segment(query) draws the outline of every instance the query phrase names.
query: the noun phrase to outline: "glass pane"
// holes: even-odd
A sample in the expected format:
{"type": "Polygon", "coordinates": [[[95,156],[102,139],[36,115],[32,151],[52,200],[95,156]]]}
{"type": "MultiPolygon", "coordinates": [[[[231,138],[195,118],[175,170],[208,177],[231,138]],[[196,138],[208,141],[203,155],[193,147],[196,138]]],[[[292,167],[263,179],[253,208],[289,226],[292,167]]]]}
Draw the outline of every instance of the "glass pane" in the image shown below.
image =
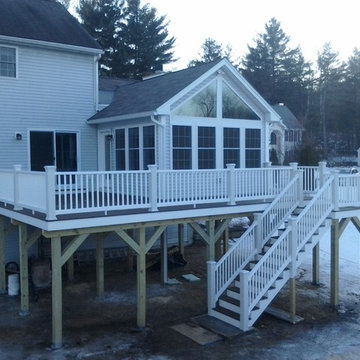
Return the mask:
{"type": "Polygon", "coordinates": [[[129,150],[129,170],[139,170],[139,150],[137,149],[135,150],[129,150]]]}
{"type": "Polygon", "coordinates": [[[124,149],[125,147],[125,129],[119,129],[115,131],[116,143],[116,149],[124,149]]]}
{"type": "Polygon", "coordinates": [[[125,170],[125,150],[116,150],[116,170],[125,170]]]}
{"type": "Polygon", "coordinates": [[[56,133],[56,153],[57,171],[77,171],[77,149],[76,134],[72,133],[56,133]]]}
{"type": "Polygon", "coordinates": [[[246,167],[249,168],[255,168],[260,167],[260,150],[246,150],[246,167]]]}
{"type": "Polygon", "coordinates": [[[143,160],[144,164],[143,169],[146,170],[148,169],[148,166],[146,165],[150,165],[155,164],[155,151],[153,148],[143,149],[143,160]]]}
{"type": "Polygon", "coordinates": [[[139,148],[139,128],[129,128],[129,148],[139,148]]]}
{"type": "Polygon", "coordinates": [[[216,117],[216,81],[213,81],[212,83],[189,100],[184,104],[179,107],[180,108],[175,111],[175,115],[191,116],[198,117],[216,117]]]}
{"type": "Polygon", "coordinates": [[[173,169],[191,169],[192,165],[191,158],[191,149],[173,149],[173,169]]]}
{"type": "Polygon", "coordinates": [[[3,47],[0,46],[0,76],[11,77],[16,77],[16,50],[15,48],[3,47]]]}
{"type": "Polygon", "coordinates": [[[261,132],[260,134],[260,129],[246,129],[246,148],[260,148],[260,138],[261,132]]]}
{"type": "Polygon", "coordinates": [[[44,166],[50,165],[54,165],[54,136],[53,132],[48,132],[30,131],[30,149],[31,167],[31,171],[45,171],[44,166]]]}
{"type": "Polygon", "coordinates": [[[173,147],[191,147],[191,127],[189,126],[173,126],[173,147]]]}
{"type": "Polygon", "coordinates": [[[258,120],[260,119],[256,114],[243,100],[238,97],[232,89],[223,81],[223,90],[222,97],[223,107],[222,112],[223,118],[239,119],[243,119],[258,120]]]}
{"type": "Polygon", "coordinates": [[[215,128],[213,127],[198,127],[198,147],[201,148],[211,148],[215,147],[215,128]]]}
{"type": "Polygon", "coordinates": [[[240,142],[239,129],[237,128],[224,128],[224,148],[239,148],[240,146],[240,142]]]}
{"type": "Polygon", "coordinates": [[[143,127],[143,147],[146,148],[151,148],[155,146],[155,141],[154,126],[147,126],[143,127]]]}
{"type": "Polygon", "coordinates": [[[214,169],[215,167],[215,149],[199,149],[198,154],[198,168],[201,169],[214,169]]]}

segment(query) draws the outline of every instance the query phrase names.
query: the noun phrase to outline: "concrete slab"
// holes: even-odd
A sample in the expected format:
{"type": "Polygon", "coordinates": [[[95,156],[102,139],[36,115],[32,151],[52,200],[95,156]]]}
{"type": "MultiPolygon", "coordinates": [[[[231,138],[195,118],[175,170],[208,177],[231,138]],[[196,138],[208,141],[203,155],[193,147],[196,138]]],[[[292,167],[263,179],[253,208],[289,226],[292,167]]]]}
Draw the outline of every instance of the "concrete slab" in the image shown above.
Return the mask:
{"type": "Polygon", "coordinates": [[[166,281],[166,285],[177,285],[181,284],[181,282],[174,278],[170,279],[170,278],[166,281]]]}
{"type": "Polygon", "coordinates": [[[199,326],[195,324],[191,323],[183,323],[177,325],[171,326],[172,329],[189,338],[197,343],[201,345],[206,345],[214,343],[224,339],[218,335],[199,326]]]}
{"type": "Polygon", "coordinates": [[[190,282],[196,282],[202,280],[196,276],[192,274],[185,274],[181,276],[186,280],[190,282]]]}
{"type": "Polygon", "coordinates": [[[228,338],[232,338],[241,334],[245,334],[242,330],[224,322],[207,314],[202,315],[191,318],[191,319],[194,323],[203,327],[223,337],[228,338]]]}
{"type": "Polygon", "coordinates": [[[304,320],[305,319],[301,317],[296,315],[293,319],[289,313],[281,309],[276,308],[272,307],[268,307],[264,312],[275,317],[281,320],[287,321],[288,322],[292,324],[296,324],[304,320]]]}

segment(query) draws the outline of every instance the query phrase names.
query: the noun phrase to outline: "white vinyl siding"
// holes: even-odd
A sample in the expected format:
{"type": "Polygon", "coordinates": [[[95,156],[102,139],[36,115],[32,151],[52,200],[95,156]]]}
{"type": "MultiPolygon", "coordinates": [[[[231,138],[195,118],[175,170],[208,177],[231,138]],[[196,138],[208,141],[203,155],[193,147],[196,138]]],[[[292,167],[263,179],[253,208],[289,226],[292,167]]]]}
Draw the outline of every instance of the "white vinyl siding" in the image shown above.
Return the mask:
{"type": "Polygon", "coordinates": [[[18,70],[18,80],[2,77],[0,83],[0,142],[3,149],[0,153],[0,168],[8,168],[20,163],[24,168],[29,169],[30,164],[29,149],[29,130],[56,131],[71,131],[79,133],[79,170],[97,170],[97,164],[96,128],[89,126],[85,121],[95,113],[95,64],[93,55],[89,55],[20,46],[17,48],[18,70]],[[22,141],[16,140],[14,135],[17,131],[22,134],[22,141]]]}

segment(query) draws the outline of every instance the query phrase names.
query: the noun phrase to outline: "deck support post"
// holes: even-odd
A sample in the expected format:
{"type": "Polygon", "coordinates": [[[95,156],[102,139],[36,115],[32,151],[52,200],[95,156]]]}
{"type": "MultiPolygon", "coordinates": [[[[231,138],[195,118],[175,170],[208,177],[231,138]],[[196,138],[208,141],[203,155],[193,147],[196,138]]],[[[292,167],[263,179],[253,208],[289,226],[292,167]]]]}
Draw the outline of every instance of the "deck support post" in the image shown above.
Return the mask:
{"type": "Polygon", "coordinates": [[[290,320],[293,324],[297,321],[295,321],[296,317],[296,279],[294,278],[290,278],[290,320]]]}
{"type": "Polygon", "coordinates": [[[161,234],[161,276],[162,284],[165,285],[168,283],[168,246],[167,235],[165,231],[161,234]]]}
{"type": "Polygon", "coordinates": [[[229,228],[227,225],[224,231],[223,244],[223,255],[226,255],[224,254],[228,251],[229,243],[229,228]]]}
{"type": "Polygon", "coordinates": [[[61,237],[55,237],[51,239],[51,250],[52,272],[52,349],[58,349],[62,347],[62,272],[61,249],[61,237]]]}
{"type": "Polygon", "coordinates": [[[5,261],[5,227],[4,229],[5,224],[4,217],[0,216],[0,294],[6,293],[6,280],[5,261]]]}
{"type": "Polygon", "coordinates": [[[27,225],[19,222],[19,246],[20,268],[20,284],[21,298],[20,315],[25,316],[29,315],[29,282],[28,263],[28,259],[27,236],[28,238],[27,229],[27,225]]]}
{"type": "Polygon", "coordinates": [[[97,296],[101,298],[104,294],[104,239],[105,237],[103,233],[99,234],[97,239],[96,240],[96,286],[97,296]]]}
{"type": "Polygon", "coordinates": [[[214,237],[215,233],[215,220],[209,220],[207,223],[208,243],[208,252],[207,261],[215,261],[215,241],[214,237]]]}
{"type": "Polygon", "coordinates": [[[137,255],[137,326],[143,329],[146,325],[146,249],[145,232],[145,228],[139,228],[139,251],[137,255]]]}
{"type": "Polygon", "coordinates": [[[182,224],[178,224],[178,245],[180,253],[184,256],[184,250],[185,232],[185,225],[183,222],[182,224]]]}
{"type": "Polygon", "coordinates": [[[319,251],[320,247],[318,242],[314,247],[312,251],[312,284],[318,286],[319,286],[320,282],[320,262],[319,251]]]}
{"type": "Polygon", "coordinates": [[[67,275],[67,279],[70,281],[74,281],[74,255],[72,255],[69,259],[66,264],[67,275]]]}
{"type": "Polygon", "coordinates": [[[331,279],[330,283],[331,287],[330,298],[330,304],[332,308],[336,308],[339,304],[339,240],[340,236],[339,225],[339,219],[333,219],[331,226],[331,279]]]}
{"type": "MultiPolygon", "coordinates": [[[[220,259],[222,255],[221,246],[221,241],[223,237],[221,235],[219,239],[215,241],[215,258],[216,260],[220,259]]],[[[219,220],[215,220],[215,229],[217,229],[221,223],[221,221],[219,220]]]]}

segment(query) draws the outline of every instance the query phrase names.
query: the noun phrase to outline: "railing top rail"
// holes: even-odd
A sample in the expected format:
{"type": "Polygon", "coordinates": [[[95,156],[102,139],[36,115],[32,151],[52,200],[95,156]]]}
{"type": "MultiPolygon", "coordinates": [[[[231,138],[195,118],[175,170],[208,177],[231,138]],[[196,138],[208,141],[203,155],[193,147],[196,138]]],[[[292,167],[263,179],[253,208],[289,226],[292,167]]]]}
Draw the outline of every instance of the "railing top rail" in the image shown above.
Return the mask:
{"type": "Polygon", "coordinates": [[[75,171],[67,172],[57,171],[56,170],[55,175],[94,175],[107,174],[111,175],[116,174],[148,174],[150,170],[120,170],[118,171],[75,171]]]}

